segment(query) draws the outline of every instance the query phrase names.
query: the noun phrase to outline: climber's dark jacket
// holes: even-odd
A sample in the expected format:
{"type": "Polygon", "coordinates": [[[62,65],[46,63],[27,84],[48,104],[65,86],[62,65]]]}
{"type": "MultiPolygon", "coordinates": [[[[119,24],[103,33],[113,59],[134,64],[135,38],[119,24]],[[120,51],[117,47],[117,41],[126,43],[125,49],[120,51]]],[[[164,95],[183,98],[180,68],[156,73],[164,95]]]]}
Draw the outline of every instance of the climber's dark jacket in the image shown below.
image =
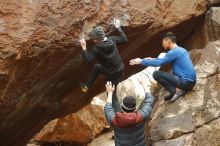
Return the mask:
{"type": "Polygon", "coordinates": [[[117,48],[116,44],[122,44],[127,42],[128,41],[126,36],[125,34],[120,27],[117,29],[120,34],[120,36],[107,36],[107,40],[106,40],[101,43],[95,45],[88,51],[82,51],[82,56],[86,63],[88,63],[94,60],[95,59],[99,60],[98,61],[101,65],[103,69],[104,73],[109,74],[113,74],[118,72],[124,70],[124,65],[121,58],[117,48]]]}
{"type": "Polygon", "coordinates": [[[146,146],[147,144],[145,130],[145,122],[151,114],[152,108],[154,101],[154,97],[150,94],[152,93],[145,93],[145,98],[143,102],[142,108],[135,112],[131,113],[127,113],[115,112],[114,108],[113,108],[111,103],[107,103],[105,106],[105,115],[107,120],[109,124],[113,127],[115,136],[115,146],[146,146]]]}

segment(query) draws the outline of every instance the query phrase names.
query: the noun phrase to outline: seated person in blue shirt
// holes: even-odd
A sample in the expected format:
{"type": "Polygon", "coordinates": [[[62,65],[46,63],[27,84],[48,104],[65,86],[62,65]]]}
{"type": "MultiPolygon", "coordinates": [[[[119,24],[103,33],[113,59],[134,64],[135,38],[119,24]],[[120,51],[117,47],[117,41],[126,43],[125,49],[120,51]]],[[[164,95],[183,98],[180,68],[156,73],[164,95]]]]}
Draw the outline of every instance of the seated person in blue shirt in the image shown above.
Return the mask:
{"type": "Polygon", "coordinates": [[[170,93],[166,96],[165,96],[164,100],[167,101],[171,100],[171,102],[173,102],[177,99],[184,95],[185,95],[186,92],[190,90],[195,86],[196,82],[196,72],[193,64],[189,54],[185,49],[181,47],[176,44],[176,37],[174,33],[170,32],[168,32],[164,37],[162,43],[164,49],[168,51],[165,57],[161,58],[148,58],[142,59],[138,58],[130,60],[130,65],[136,65],[141,64],[145,66],[160,66],[166,64],[171,63],[173,73],[169,73],[161,71],[155,71],[153,74],[154,79],[165,88],[170,93]]]}

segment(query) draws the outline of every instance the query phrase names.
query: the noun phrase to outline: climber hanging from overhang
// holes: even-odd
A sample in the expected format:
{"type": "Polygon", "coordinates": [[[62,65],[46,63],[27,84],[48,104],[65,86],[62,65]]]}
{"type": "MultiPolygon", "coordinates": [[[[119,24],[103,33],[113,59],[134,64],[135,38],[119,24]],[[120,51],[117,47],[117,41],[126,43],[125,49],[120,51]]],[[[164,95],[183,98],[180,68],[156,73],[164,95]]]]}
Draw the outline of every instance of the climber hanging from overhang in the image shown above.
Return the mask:
{"type": "MultiPolygon", "coordinates": [[[[106,81],[110,81],[116,86],[122,79],[124,72],[124,64],[121,58],[118,50],[116,45],[125,43],[128,41],[126,36],[120,26],[120,20],[114,20],[113,24],[119,32],[120,36],[106,36],[104,31],[102,27],[100,26],[95,27],[89,34],[92,39],[94,43],[93,47],[87,51],[87,47],[86,42],[84,38],[81,39],[80,42],[82,49],[82,55],[85,62],[88,63],[96,59],[98,60],[99,64],[95,64],[89,78],[85,83],[81,83],[81,87],[82,91],[86,93],[93,84],[97,78],[99,74],[102,74],[106,76],[106,81]]],[[[112,100],[118,100],[114,96],[112,100]]],[[[114,107],[119,107],[115,105],[114,105],[114,107]]],[[[114,95],[116,94],[116,92],[115,91],[114,95]]],[[[112,102],[115,103],[117,102],[112,102]]]]}
{"type": "Polygon", "coordinates": [[[195,86],[196,82],[196,72],[195,70],[189,54],[185,49],[181,47],[176,44],[176,36],[173,32],[168,32],[164,37],[162,43],[163,46],[165,50],[168,50],[168,53],[162,58],[148,58],[142,59],[138,58],[130,60],[130,65],[134,65],[141,64],[145,66],[160,66],[171,62],[172,66],[173,73],[168,73],[160,71],[155,71],[153,74],[154,79],[165,88],[167,89],[169,93],[164,99],[165,101],[169,101],[173,102],[177,99],[186,94],[186,92],[190,90],[195,86]]]}

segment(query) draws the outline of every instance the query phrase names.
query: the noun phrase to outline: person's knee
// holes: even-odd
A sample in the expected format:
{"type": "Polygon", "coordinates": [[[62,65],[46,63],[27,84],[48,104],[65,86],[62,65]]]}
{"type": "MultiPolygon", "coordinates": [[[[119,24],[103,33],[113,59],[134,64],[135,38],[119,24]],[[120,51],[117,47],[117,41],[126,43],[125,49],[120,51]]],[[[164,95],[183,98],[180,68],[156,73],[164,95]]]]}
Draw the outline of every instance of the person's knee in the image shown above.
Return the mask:
{"type": "Polygon", "coordinates": [[[181,89],[187,92],[193,90],[194,86],[195,88],[196,83],[192,83],[192,84],[185,86],[187,87],[185,87],[181,89]]]}
{"type": "Polygon", "coordinates": [[[160,71],[154,71],[153,73],[153,77],[156,81],[157,80],[160,78],[160,71]]]}

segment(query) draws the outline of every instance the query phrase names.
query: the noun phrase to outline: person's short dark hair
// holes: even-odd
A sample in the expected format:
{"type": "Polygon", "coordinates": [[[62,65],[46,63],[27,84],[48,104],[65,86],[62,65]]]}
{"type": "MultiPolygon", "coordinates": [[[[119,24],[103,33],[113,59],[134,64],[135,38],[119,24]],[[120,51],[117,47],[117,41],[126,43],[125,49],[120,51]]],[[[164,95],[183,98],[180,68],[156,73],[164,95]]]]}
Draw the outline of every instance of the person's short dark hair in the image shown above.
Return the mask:
{"type": "Polygon", "coordinates": [[[178,42],[177,41],[177,39],[175,33],[171,32],[167,32],[164,36],[163,40],[164,39],[168,39],[172,41],[174,43],[178,42]]]}

